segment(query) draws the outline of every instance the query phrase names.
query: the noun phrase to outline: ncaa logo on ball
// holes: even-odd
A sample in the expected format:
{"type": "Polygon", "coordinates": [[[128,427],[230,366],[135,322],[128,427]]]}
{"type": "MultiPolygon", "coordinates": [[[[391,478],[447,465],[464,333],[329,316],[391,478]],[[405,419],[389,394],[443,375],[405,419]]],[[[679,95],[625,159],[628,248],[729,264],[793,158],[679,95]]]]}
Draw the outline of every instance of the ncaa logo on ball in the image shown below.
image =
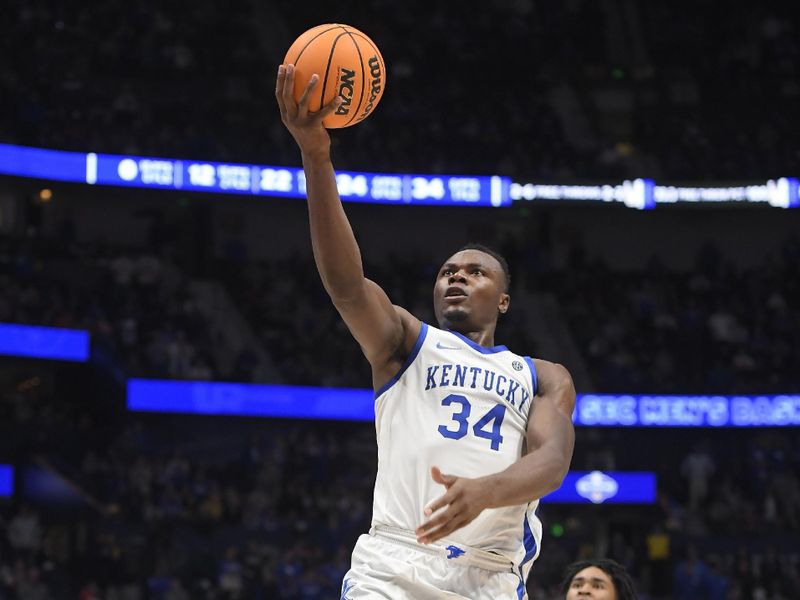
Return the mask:
{"type": "Polygon", "coordinates": [[[354,91],[354,86],[355,70],[348,69],[344,67],[340,67],[339,79],[338,94],[343,100],[342,104],[337,108],[336,113],[338,115],[344,115],[349,114],[352,98],[354,91]]]}

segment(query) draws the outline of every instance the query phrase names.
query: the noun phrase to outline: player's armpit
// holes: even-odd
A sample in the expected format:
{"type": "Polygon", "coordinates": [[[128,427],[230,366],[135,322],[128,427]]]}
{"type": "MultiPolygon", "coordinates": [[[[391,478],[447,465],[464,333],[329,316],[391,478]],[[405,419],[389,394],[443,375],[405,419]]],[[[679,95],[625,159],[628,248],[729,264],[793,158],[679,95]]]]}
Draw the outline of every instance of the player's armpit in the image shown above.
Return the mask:
{"type": "Polygon", "coordinates": [[[421,322],[403,308],[393,305],[382,288],[374,282],[366,278],[360,291],[346,299],[335,299],[334,304],[352,334],[361,347],[363,352],[375,371],[387,366],[391,371],[391,362],[403,361],[413,347],[419,334],[421,326],[421,322]]]}

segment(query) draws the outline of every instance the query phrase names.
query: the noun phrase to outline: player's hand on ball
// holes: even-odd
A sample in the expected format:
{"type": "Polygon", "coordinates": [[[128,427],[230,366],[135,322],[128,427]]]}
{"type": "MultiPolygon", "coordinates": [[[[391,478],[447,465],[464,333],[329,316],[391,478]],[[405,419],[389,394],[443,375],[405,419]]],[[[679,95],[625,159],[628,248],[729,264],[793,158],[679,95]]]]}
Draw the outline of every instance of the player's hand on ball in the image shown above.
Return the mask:
{"type": "Polygon", "coordinates": [[[275,94],[279,107],[282,121],[290,132],[304,154],[312,154],[316,152],[328,153],[330,146],[330,136],[321,122],[341,104],[342,99],[339,95],[318,111],[314,112],[309,111],[309,100],[311,93],[319,83],[319,76],[315,74],[311,77],[307,86],[299,101],[295,100],[293,92],[295,71],[293,64],[279,65],[275,94]]]}
{"type": "Polygon", "coordinates": [[[445,486],[446,490],[445,494],[432,502],[425,510],[426,516],[430,516],[441,510],[439,514],[425,522],[416,529],[417,541],[423,544],[428,544],[446,537],[453,532],[469,524],[489,505],[489,493],[484,484],[478,479],[466,478],[442,474],[438,467],[434,466],[431,470],[431,475],[434,481],[445,486]]]}

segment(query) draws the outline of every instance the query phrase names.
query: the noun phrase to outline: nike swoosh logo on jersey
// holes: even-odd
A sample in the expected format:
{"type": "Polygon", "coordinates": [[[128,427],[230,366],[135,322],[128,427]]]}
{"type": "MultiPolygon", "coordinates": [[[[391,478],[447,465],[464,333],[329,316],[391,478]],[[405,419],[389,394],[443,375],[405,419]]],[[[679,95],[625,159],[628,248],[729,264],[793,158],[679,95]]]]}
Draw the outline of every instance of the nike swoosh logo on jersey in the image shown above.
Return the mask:
{"type": "Polygon", "coordinates": [[[449,346],[445,345],[440,342],[437,342],[436,346],[438,349],[457,350],[462,348],[459,346],[449,346]]]}

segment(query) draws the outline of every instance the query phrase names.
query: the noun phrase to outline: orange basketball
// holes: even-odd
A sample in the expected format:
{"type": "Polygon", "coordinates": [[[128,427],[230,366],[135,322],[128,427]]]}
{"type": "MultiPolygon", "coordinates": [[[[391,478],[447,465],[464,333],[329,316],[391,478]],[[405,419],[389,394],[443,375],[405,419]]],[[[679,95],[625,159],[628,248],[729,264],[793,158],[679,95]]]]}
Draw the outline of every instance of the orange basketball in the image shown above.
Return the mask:
{"type": "Polygon", "coordinates": [[[339,95],[343,100],[342,104],[322,122],[326,128],[343,128],[361,122],[371,114],[382,97],[386,82],[386,69],[381,53],[371,39],[355,28],[340,24],[325,24],[313,28],[300,35],[288,50],[283,63],[295,65],[294,98],[299,101],[312,75],[316,73],[320,79],[310,99],[309,110],[316,111],[339,95]]]}

